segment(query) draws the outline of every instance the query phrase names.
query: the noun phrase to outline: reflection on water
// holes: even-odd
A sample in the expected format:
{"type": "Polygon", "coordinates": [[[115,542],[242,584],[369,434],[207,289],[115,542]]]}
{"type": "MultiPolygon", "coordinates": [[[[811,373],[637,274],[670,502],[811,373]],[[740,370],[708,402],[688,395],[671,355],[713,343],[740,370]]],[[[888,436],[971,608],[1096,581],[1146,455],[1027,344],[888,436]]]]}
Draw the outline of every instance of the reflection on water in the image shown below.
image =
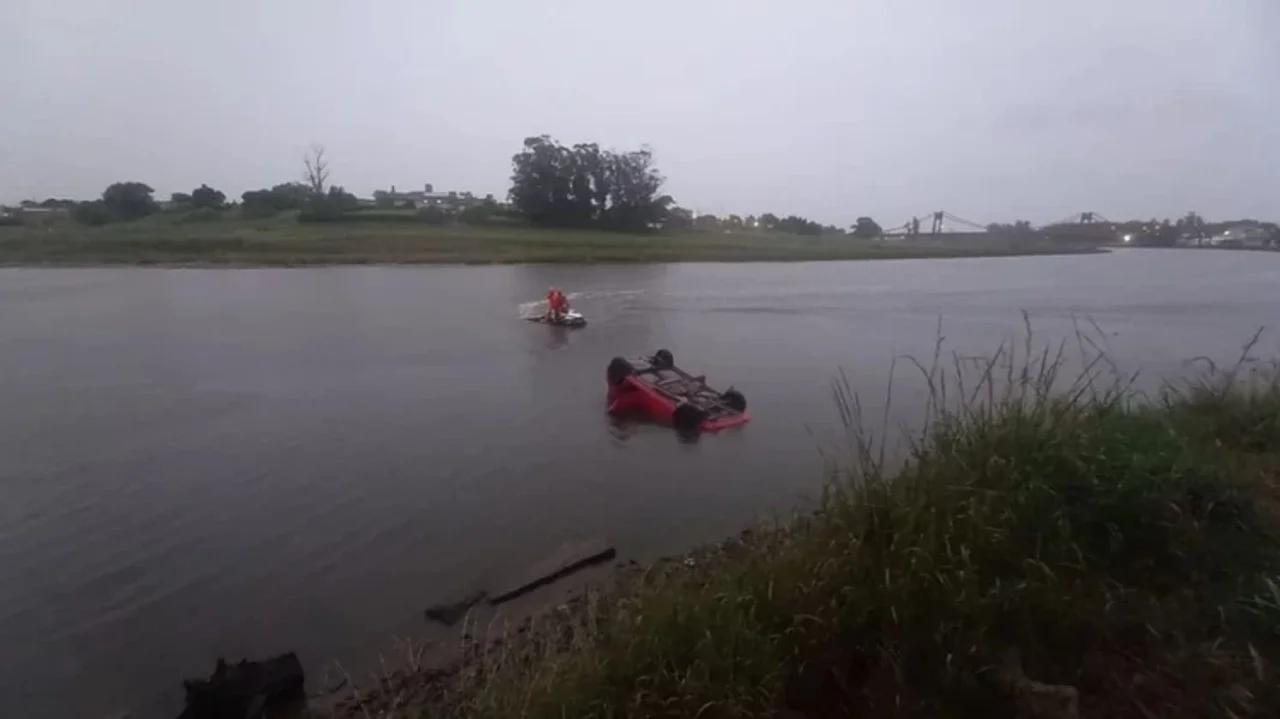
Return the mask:
{"type": "MultiPolygon", "coordinates": [[[[295,649],[310,668],[335,658],[357,665],[397,634],[422,631],[421,610],[494,572],[575,536],[605,536],[625,558],[643,558],[728,534],[760,513],[786,510],[816,492],[821,475],[817,444],[840,435],[829,382],[839,369],[875,403],[882,395],[895,356],[931,356],[940,316],[950,350],[979,356],[1020,330],[1025,309],[1043,340],[1072,336],[1075,316],[1093,316],[1122,366],[1177,373],[1193,355],[1229,360],[1257,327],[1280,315],[1280,256],[1256,253],[1135,251],[1106,256],[866,263],[468,268],[333,268],[310,270],[0,270],[0,637],[0,693],[13,717],[95,716],[125,709],[142,718],[176,714],[181,676],[207,673],[214,657],[262,656],[295,649]],[[680,364],[747,393],[754,422],[688,445],[663,426],[612,422],[604,413],[604,369],[610,357],[650,353],[660,346],[674,349],[680,364]],[[569,331],[519,320],[524,303],[538,303],[550,284],[563,288],[592,324],[569,331]]],[[[899,376],[894,408],[903,418],[918,413],[923,394],[899,376]]],[[[1277,337],[1265,335],[1261,353],[1276,351],[1277,337]]]]}

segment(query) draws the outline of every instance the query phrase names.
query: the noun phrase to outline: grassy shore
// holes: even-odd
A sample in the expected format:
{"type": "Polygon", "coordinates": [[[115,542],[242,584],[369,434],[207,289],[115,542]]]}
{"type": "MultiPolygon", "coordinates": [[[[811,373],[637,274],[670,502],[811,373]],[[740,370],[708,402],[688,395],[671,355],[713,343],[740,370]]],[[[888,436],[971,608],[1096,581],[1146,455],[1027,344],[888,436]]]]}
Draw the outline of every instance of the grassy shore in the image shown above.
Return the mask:
{"type": "Polygon", "coordinates": [[[1280,710],[1280,394],[1275,371],[1209,369],[1200,381],[1172,386],[1160,397],[1135,398],[1123,382],[1099,373],[1106,360],[1095,356],[1077,381],[1064,381],[1062,351],[1031,352],[1029,343],[1017,356],[1007,347],[980,370],[938,362],[926,374],[934,397],[926,430],[914,439],[910,462],[890,469],[867,431],[858,400],[841,384],[836,393],[852,439],[849,463],[833,474],[818,511],[676,560],[643,568],[492,643],[471,643],[467,661],[444,673],[412,668],[388,677],[379,689],[345,705],[346,716],[421,717],[1055,717],[1280,717],[1280,710]]]}
{"type": "Polygon", "coordinates": [[[115,265],[309,266],[341,264],[490,263],[609,263],[719,261],[799,261],[990,256],[1070,253],[1081,249],[1042,242],[1019,242],[997,237],[958,245],[944,242],[873,242],[833,236],[808,237],[758,232],[633,235],[595,231],[544,230],[512,225],[476,227],[461,225],[439,226],[400,222],[359,222],[300,224],[291,215],[256,221],[230,216],[203,222],[184,222],[182,216],[162,214],[131,223],[92,228],[67,223],[45,228],[0,227],[0,265],[20,266],[115,265]]]}

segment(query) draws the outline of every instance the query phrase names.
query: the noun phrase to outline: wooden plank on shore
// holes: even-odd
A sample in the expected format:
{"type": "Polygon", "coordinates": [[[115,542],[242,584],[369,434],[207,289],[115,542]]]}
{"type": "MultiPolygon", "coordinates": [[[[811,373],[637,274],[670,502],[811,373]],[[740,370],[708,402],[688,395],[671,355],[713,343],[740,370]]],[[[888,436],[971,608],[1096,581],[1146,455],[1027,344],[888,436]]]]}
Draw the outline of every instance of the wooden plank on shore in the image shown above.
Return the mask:
{"type": "Polygon", "coordinates": [[[616,555],[616,549],[601,539],[584,540],[563,543],[555,552],[523,571],[515,573],[512,578],[489,593],[490,605],[496,605],[510,600],[570,575],[589,566],[613,559],[616,555]]]}

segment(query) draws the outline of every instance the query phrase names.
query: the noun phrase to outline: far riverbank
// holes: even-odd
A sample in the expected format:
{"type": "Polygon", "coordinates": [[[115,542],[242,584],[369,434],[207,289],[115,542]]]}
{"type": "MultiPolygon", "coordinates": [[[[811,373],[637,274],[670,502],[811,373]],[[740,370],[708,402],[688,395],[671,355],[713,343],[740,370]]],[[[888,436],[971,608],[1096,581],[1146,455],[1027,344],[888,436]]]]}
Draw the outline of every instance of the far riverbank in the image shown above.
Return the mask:
{"type": "Polygon", "coordinates": [[[632,234],[582,230],[552,230],[513,226],[424,226],[420,224],[377,223],[301,224],[287,217],[262,220],[222,219],[197,223],[181,223],[159,216],[132,223],[93,228],[71,225],[48,227],[0,228],[0,266],[119,266],[285,267],[300,266],[395,264],[578,264],[704,262],[780,262],[987,257],[1087,253],[1101,251],[1096,247],[1060,244],[1046,240],[1002,237],[966,237],[963,242],[928,238],[908,240],[864,240],[842,235],[805,236],[762,232],[695,232],[632,234]]]}

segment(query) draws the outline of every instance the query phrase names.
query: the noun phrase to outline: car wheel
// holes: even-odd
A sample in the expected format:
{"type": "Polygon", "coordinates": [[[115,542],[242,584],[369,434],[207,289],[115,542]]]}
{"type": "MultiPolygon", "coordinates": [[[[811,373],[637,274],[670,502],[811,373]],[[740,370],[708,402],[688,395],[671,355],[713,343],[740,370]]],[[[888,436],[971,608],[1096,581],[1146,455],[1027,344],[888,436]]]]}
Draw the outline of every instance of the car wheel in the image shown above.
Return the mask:
{"type": "Polygon", "coordinates": [[[628,377],[634,374],[634,368],[629,361],[621,357],[615,357],[610,362],[607,368],[607,379],[610,385],[616,385],[620,384],[628,377]]]}

